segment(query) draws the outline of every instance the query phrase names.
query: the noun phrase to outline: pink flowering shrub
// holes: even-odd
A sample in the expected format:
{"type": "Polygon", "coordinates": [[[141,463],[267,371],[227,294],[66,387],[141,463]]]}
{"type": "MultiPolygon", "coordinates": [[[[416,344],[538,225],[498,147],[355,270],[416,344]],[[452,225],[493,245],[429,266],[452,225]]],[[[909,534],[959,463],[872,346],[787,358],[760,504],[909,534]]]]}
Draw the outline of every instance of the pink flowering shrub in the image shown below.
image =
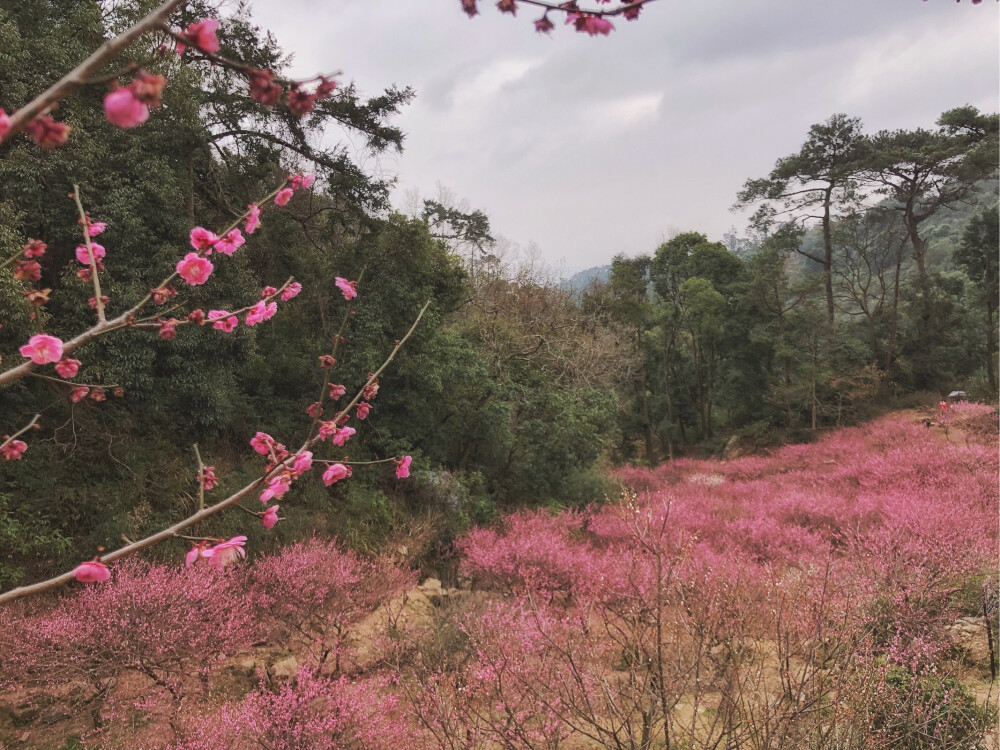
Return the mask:
{"type": "Polygon", "coordinates": [[[469,657],[447,668],[417,669],[412,682],[404,685],[412,712],[435,747],[476,747],[558,748],[571,732],[561,716],[558,694],[561,684],[574,691],[572,680],[564,673],[565,663],[547,641],[559,624],[546,613],[532,610],[517,602],[495,602],[458,619],[458,628],[467,636],[469,657]]]}
{"type": "Polygon", "coordinates": [[[135,559],[112,565],[110,579],[64,595],[52,605],[19,603],[0,608],[0,686],[48,690],[69,684],[78,703],[95,705],[94,714],[113,722],[134,710],[136,701],[159,693],[170,705],[202,690],[202,678],[216,662],[245,648],[258,637],[256,604],[238,573],[221,573],[208,567],[188,569],[152,565],[135,559]]]}
{"type": "Polygon", "coordinates": [[[475,529],[459,540],[458,546],[463,556],[461,566],[463,574],[474,579],[478,585],[510,592],[519,592],[526,589],[540,594],[547,599],[558,594],[565,596],[580,592],[582,581],[590,571],[594,557],[589,544],[573,536],[582,530],[584,520],[582,516],[571,514],[552,515],[542,512],[525,511],[506,517],[500,530],[475,529]]]}
{"type": "Polygon", "coordinates": [[[377,676],[359,680],[327,678],[302,668],[292,683],[283,685],[273,690],[263,685],[240,701],[224,705],[218,714],[190,721],[184,732],[185,740],[171,746],[171,750],[216,750],[220,748],[261,748],[265,750],[381,750],[407,747],[414,737],[407,717],[385,679],[377,676]]]}
{"type": "Polygon", "coordinates": [[[295,544],[258,561],[250,573],[250,585],[263,606],[264,624],[279,628],[286,637],[292,635],[305,640],[318,665],[330,663],[335,672],[342,669],[348,641],[355,624],[416,583],[413,574],[385,561],[370,562],[343,548],[336,542],[313,539],[295,544]]]}
{"type": "Polygon", "coordinates": [[[791,745],[850,737],[853,746],[886,747],[924,726],[932,737],[982,736],[985,716],[954,723],[972,707],[949,676],[947,628],[960,613],[956,592],[996,570],[998,494],[995,436],[957,441],[901,417],[892,417],[828,435],[815,443],[731,462],[679,461],[654,469],[623,468],[617,476],[640,489],[623,494],[622,502],[582,514],[516,514],[494,529],[476,529],[459,540],[464,574],[507,600],[481,622],[505,618],[493,634],[467,625],[469,667],[457,677],[440,670],[425,677],[418,705],[435,712],[437,736],[468,721],[482,744],[523,745],[489,728],[496,707],[510,708],[504,727],[525,726],[515,707],[530,705],[553,708],[552,720],[610,747],[648,747],[654,736],[665,746],[762,746],[767,737],[784,736],[791,745]],[[490,674],[495,688],[479,699],[471,688],[477,674],[490,674]],[[892,699],[889,715],[875,710],[880,701],[892,699]],[[821,703],[833,713],[816,713],[821,703]]]}

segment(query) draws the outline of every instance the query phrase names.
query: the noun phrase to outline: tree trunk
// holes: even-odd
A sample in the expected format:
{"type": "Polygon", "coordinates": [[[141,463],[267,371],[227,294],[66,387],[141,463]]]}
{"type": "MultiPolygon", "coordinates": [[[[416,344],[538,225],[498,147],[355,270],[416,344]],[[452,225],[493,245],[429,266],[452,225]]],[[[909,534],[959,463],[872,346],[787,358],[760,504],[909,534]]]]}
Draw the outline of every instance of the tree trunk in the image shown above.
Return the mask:
{"type": "Polygon", "coordinates": [[[997,393],[997,382],[995,368],[994,352],[995,346],[994,326],[993,322],[994,316],[994,312],[991,305],[987,302],[986,310],[987,324],[986,337],[987,367],[987,374],[990,391],[993,393],[997,393]]]}
{"type": "Polygon", "coordinates": [[[641,347],[638,346],[639,342],[637,337],[637,348],[639,348],[640,359],[640,363],[638,383],[638,392],[640,412],[640,419],[642,423],[646,453],[646,459],[651,465],[655,463],[654,448],[654,443],[651,423],[649,415],[647,389],[647,377],[646,373],[645,360],[642,356],[641,347]]]}
{"type": "Polygon", "coordinates": [[[894,273],[892,303],[890,321],[890,329],[885,361],[885,370],[888,375],[894,362],[896,341],[898,329],[898,306],[900,294],[900,281],[903,249],[906,240],[902,239],[899,244],[896,255],[894,273]]]}
{"type": "Polygon", "coordinates": [[[913,252],[913,258],[916,262],[918,273],[918,280],[922,287],[926,285],[926,267],[925,263],[926,255],[926,242],[919,236],[919,221],[910,213],[905,216],[907,230],[913,252]]]}
{"type": "Polygon", "coordinates": [[[814,341],[812,352],[811,385],[811,431],[815,432],[817,428],[817,394],[816,381],[817,377],[816,370],[818,341],[814,341]]]}
{"type": "Polygon", "coordinates": [[[673,418],[673,407],[670,387],[669,364],[669,356],[671,347],[665,336],[664,355],[664,386],[667,404],[667,432],[666,437],[668,460],[672,461],[674,457],[672,436],[673,418]]]}
{"type": "Polygon", "coordinates": [[[832,278],[832,269],[833,249],[831,223],[831,207],[833,187],[832,182],[825,192],[824,203],[824,211],[822,223],[822,229],[824,245],[824,261],[823,265],[825,290],[826,295],[828,323],[832,325],[834,321],[834,302],[832,278]]]}

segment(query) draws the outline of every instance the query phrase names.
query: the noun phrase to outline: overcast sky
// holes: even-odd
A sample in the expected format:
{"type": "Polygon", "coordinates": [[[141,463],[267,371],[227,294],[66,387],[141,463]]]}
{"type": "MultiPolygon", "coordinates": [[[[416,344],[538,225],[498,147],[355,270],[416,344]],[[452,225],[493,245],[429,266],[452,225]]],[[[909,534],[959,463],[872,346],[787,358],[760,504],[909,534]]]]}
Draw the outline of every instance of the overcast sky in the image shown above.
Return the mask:
{"type": "Polygon", "coordinates": [[[996,113],[1000,88],[1000,4],[927,0],[660,0],[647,6],[638,22],[618,21],[610,37],[591,38],[560,26],[548,37],[532,30],[537,9],[522,5],[516,18],[497,13],[492,2],[480,0],[481,15],[470,20],[453,0],[255,0],[254,16],[296,58],[292,72],[303,77],[337,69],[371,95],[392,84],[413,86],[418,96],[397,121],[406,134],[404,154],[370,165],[398,178],[397,205],[404,207],[408,191],[435,198],[439,184],[490,216],[495,231],[522,245],[536,244],[544,261],[572,271],[607,262],[616,253],[650,252],[673,232],[695,230],[718,240],[733,224],[742,232],[746,219],[728,210],[744,180],[765,175],[778,157],[797,151],[810,125],[839,112],[861,117],[867,129],[931,127],[941,111],[968,103],[996,113]]]}

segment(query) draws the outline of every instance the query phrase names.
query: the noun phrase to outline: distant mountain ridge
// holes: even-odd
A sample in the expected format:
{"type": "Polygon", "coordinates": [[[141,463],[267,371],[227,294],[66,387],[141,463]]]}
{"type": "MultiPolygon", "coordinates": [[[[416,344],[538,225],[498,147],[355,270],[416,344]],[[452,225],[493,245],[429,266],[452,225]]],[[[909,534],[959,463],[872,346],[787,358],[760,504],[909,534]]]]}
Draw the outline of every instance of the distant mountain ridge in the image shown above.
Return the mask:
{"type": "Polygon", "coordinates": [[[561,289],[566,289],[576,294],[580,293],[587,289],[595,280],[605,284],[609,281],[612,268],[610,264],[607,265],[597,266],[582,270],[567,278],[562,279],[559,284],[561,289]]]}

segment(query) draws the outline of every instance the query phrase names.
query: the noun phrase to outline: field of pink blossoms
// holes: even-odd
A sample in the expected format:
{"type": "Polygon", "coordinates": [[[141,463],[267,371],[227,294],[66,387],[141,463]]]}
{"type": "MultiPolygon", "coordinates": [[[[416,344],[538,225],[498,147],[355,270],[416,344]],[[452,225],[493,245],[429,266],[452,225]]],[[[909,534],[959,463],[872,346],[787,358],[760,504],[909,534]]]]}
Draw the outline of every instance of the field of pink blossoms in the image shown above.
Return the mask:
{"type": "Polygon", "coordinates": [[[894,415],[761,457],[720,462],[680,460],[654,469],[622,468],[620,500],[579,512],[514,514],[496,528],[474,530],[458,541],[462,580],[455,590],[424,582],[396,559],[362,559],[331,541],[312,540],[225,570],[123,562],[106,583],[83,585],[56,599],[19,602],[0,611],[0,748],[336,748],[558,749],[903,748],[995,748],[998,526],[997,420],[992,407],[958,403],[945,419],[927,428],[913,413],[894,415]]]}

